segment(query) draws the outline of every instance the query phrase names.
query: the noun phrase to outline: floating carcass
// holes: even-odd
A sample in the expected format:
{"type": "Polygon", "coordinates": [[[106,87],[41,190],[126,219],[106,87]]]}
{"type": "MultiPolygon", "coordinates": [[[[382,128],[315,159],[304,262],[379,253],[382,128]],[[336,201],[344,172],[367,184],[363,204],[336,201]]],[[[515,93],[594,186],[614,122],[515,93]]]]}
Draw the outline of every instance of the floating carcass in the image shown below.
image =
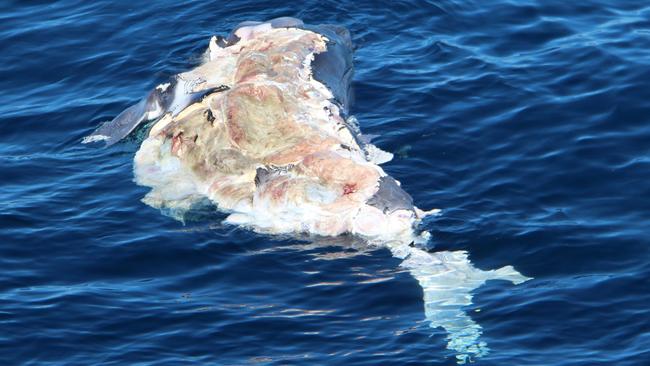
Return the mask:
{"type": "Polygon", "coordinates": [[[426,315],[432,326],[442,326],[450,332],[449,348],[459,353],[459,361],[485,353],[487,347],[478,340],[480,329],[460,308],[469,304],[470,292],[488,279],[506,279],[518,283],[527,279],[510,267],[488,272],[475,269],[462,252],[430,253],[411,243],[425,241],[427,232],[417,234],[417,225],[424,216],[436,210],[425,212],[414,206],[412,198],[380,166],[393,156],[373,145],[368,136],[362,134],[355,118],[349,114],[352,71],[352,42],[347,28],[331,25],[307,25],[295,18],[279,18],[266,22],[244,22],[225,37],[213,37],[201,65],[158,86],[142,100],[96,130],[85,141],[104,141],[110,145],[123,138],[144,122],[154,121],[134,160],[135,179],[138,184],[152,188],[143,201],[175,217],[182,217],[184,213],[207,199],[229,215],[225,221],[267,233],[305,233],[328,236],[351,234],[360,236],[373,243],[388,246],[394,255],[404,259],[403,266],[409,269],[424,289],[426,315]],[[453,318],[444,319],[452,307],[453,318]]]}

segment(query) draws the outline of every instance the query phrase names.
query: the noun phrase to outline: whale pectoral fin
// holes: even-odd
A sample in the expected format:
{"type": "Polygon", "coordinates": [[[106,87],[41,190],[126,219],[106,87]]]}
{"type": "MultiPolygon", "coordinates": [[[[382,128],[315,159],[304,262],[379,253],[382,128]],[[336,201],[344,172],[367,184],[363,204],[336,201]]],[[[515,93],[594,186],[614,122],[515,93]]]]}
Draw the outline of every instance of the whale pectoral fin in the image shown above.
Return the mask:
{"type": "Polygon", "coordinates": [[[152,91],[144,98],[136,104],[127,108],[112,120],[103,124],[90,135],[85,137],[81,142],[84,143],[103,141],[109,146],[114,144],[129,135],[137,126],[146,121],[155,119],[163,115],[165,111],[162,95],[161,88],[167,88],[170,84],[162,84],[152,91]]]}
{"type": "Polygon", "coordinates": [[[100,141],[104,141],[107,146],[113,145],[127,136],[139,125],[144,122],[156,119],[168,112],[175,116],[190,105],[200,100],[208,94],[221,91],[228,90],[228,86],[222,85],[201,90],[195,92],[191,90],[192,82],[187,82],[179,83],[177,78],[173,78],[169,83],[162,84],[153,89],[146,97],[136,104],[126,109],[112,120],[103,124],[91,134],[83,138],[82,143],[87,143],[100,141]]]}
{"type": "Polygon", "coordinates": [[[99,127],[91,134],[83,138],[82,143],[87,143],[99,141],[104,141],[107,147],[108,146],[112,145],[124,138],[129,134],[141,123],[145,120],[147,116],[146,103],[146,99],[126,109],[111,121],[106,122],[99,127]]]}

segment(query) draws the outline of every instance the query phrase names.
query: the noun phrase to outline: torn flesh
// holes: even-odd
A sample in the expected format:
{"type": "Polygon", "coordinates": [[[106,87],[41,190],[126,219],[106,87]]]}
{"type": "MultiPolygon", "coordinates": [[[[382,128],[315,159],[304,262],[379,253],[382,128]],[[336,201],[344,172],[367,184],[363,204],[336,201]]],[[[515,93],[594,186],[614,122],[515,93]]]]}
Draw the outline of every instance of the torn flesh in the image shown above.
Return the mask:
{"type": "MultiPolygon", "coordinates": [[[[211,47],[208,62],[178,77],[185,80],[197,80],[195,88],[209,88],[221,85],[227,86],[227,90],[211,94],[173,117],[167,116],[156,123],[135,157],[135,176],[138,183],[152,188],[144,202],[179,216],[201,197],[209,198],[221,209],[232,214],[227,220],[259,231],[273,233],[305,232],[322,235],[356,234],[371,238],[392,238],[412,235],[417,220],[415,208],[386,213],[365,203],[379,190],[379,179],[387,175],[357,142],[327,87],[313,79],[310,64],[316,54],[327,50],[327,38],[308,30],[292,28],[273,29],[266,27],[256,26],[244,31],[238,44],[228,47],[211,47]],[[264,179],[254,182],[259,168],[267,172],[264,179]]],[[[385,162],[387,155],[372,147],[373,156],[380,155],[385,162]]]]}

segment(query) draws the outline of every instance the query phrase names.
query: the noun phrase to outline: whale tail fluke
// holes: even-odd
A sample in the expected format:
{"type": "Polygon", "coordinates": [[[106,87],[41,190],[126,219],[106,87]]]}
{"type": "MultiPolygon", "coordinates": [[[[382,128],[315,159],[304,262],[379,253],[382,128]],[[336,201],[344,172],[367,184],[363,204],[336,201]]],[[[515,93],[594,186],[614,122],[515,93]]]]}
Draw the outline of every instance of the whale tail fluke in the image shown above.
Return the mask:
{"type": "Polygon", "coordinates": [[[486,342],[481,340],[482,329],[464,309],[472,305],[473,291],[481,286],[488,280],[508,280],[516,285],[531,279],[517,272],[512,266],[505,266],[495,270],[484,271],[473,266],[469,259],[468,253],[464,251],[449,251],[429,252],[415,246],[403,245],[388,246],[394,256],[403,259],[401,267],[407,269],[422,287],[425,317],[431,328],[442,328],[448,333],[447,340],[447,349],[455,353],[457,364],[464,364],[475,360],[489,353],[489,348],[486,342]]]}
{"type": "Polygon", "coordinates": [[[527,281],[532,279],[523,275],[516,270],[510,265],[508,265],[492,271],[491,271],[494,275],[493,279],[506,280],[511,282],[516,285],[520,284],[527,281]]]}

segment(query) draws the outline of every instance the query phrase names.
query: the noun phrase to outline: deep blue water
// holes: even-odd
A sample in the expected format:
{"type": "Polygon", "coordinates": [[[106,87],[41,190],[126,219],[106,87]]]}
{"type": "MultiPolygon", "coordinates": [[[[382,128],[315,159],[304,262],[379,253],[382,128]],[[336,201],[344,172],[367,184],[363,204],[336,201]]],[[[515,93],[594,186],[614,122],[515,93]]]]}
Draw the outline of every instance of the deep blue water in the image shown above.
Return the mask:
{"type": "Polygon", "coordinates": [[[174,365],[197,364],[242,365],[454,365],[456,356],[446,348],[446,331],[424,323],[421,287],[386,249],[369,248],[355,238],[309,239],[271,237],[220,224],[221,213],[201,213],[183,225],[139,201],[148,190],[133,183],[132,160],[138,144],[133,140],[103,150],[79,144],[100,122],[109,120],[168,76],[196,66],[211,34],[224,34],[241,21],[294,15],[310,23],[334,22],[348,26],[356,43],[355,113],[366,133],[380,135],[376,144],[397,155],[384,169],[399,180],[421,208],[442,207],[443,215],[425,220],[423,228],[432,232],[431,250],[467,250],[473,265],[484,270],[510,265],[534,280],[515,286],[504,281],[491,281],[474,291],[473,305],[463,309],[480,325],[491,352],[475,362],[482,365],[650,365],[650,6],[646,1],[542,0],[339,2],[164,1],[138,2],[89,1],[27,2],[6,0],[0,3],[0,183],[0,365],[174,365]]]}

